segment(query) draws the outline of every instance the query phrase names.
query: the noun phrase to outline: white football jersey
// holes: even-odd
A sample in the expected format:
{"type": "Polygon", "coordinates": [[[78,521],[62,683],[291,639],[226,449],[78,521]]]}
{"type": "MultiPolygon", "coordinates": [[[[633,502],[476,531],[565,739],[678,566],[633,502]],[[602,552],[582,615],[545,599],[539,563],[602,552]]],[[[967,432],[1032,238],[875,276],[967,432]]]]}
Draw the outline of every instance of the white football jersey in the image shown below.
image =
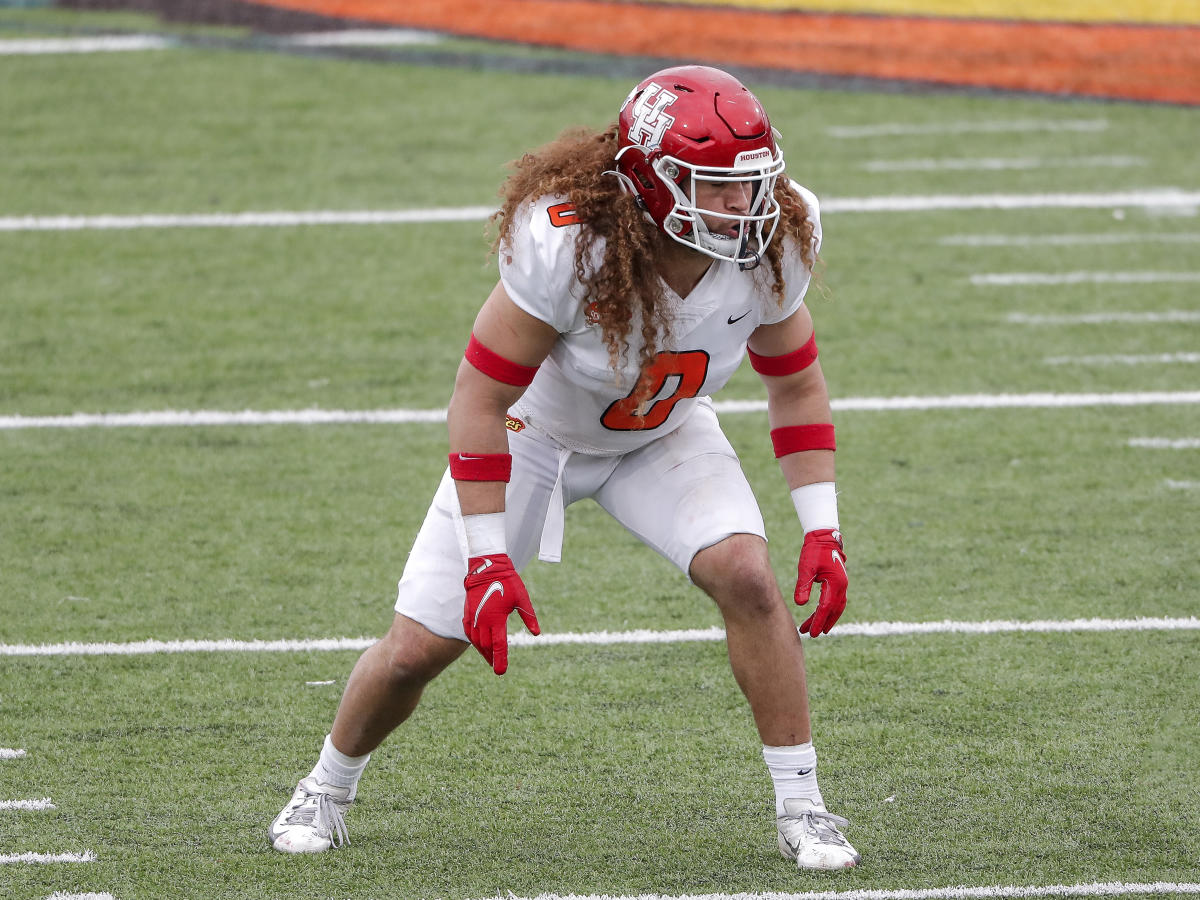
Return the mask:
{"type": "MultiPolygon", "coordinates": [[[[769,268],[743,271],[733,261],[714,261],[699,283],[683,300],[664,283],[664,296],[671,309],[671,336],[660,349],[651,370],[656,393],[638,409],[628,398],[635,388],[642,343],[636,318],[629,336],[629,349],[614,372],[599,324],[589,319],[584,289],[574,272],[574,243],[581,227],[569,202],[560,197],[545,197],[527,205],[521,218],[515,222],[510,241],[500,249],[500,277],[507,294],[521,309],[555,328],[561,335],[532,382],[511,413],[576,452],[605,455],[628,452],[670,432],[683,423],[700,400],[724,386],[742,362],[749,336],[759,325],[780,322],[800,309],[811,275],[797,247],[785,255],[786,301],[781,309],[771,293],[769,268]]],[[[821,232],[817,199],[810,191],[792,182],[807,203],[818,248],[821,232]]],[[[602,259],[604,241],[597,241],[593,266],[602,259]]]]}

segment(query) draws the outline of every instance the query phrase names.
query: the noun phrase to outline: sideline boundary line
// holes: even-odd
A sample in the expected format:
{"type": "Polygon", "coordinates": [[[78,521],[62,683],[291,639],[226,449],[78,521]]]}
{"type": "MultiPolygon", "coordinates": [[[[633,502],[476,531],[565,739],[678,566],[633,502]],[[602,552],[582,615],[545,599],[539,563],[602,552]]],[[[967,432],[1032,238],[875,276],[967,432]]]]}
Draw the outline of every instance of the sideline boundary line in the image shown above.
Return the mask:
{"type": "MultiPolygon", "coordinates": [[[[154,427],[383,424],[436,424],[446,422],[446,409],[409,409],[405,408],[362,410],[309,408],[298,410],[251,410],[231,411],[209,410],[169,410],[122,413],[78,413],[62,416],[0,415],[0,430],[154,427]]],[[[1200,404],[1200,391],[1150,392],[1067,394],[1049,393],[839,398],[830,402],[833,412],[865,411],[873,412],[969,409],[1062,408],[1105,406],[1188,405],[1200,404]]],[[[761,413],[767,410],[766,400],[730,400],[713,402],[717,414],[761,413]]]]}
{"type": "Polygon", "coordinates": [[[82,853],[43,853],[29,852],[17,854],[0,854],[0,864],[28,863],[35,864],[62,863],[88,863],[96,861],[96,854],[89,850],[82,853]]]}
{"type": "Polygon", "coordinates": [[[963,886],[923,889],[864,889],[841,891],[738,893],[671,895],[646,894],[620,897],[613,895],[540,894],[535,898],[518,897],[510,892],[506,900],[1006,900],[1012,898],[1067,897],[1088,897],[1134,895],[1200,894],[1200,884],[1171,882],[1136,883],[1106,882],[1085,884],[1037,886],[963,886]]]}
{"type": "Polygon", "coordinates": [[[45,797],[39,799],[17,800],[0,800],[0,811],[39,811],[52,810],[57,808],[49,797],[45,797]]]}
{"type": "MultiPolygon", "coordinates": [[[[484,220],[496,211],[494,205],[397,210],[373,210],[252,211],[237,213],[109,215],[75,216],[68,215],[0,217],[0,231],[15,232],[200,227],[213,228],[417,224],[484,220]]],[[[1013,210],[1055,208],[1105,208],[1128,207],[1193,209],[1200,206],[1200,191],[1173,187],[1157,187],[1123,192],[1099,193],[990,194],[873,196],[857,198],[831,197],[821,200],[822,213],[931,212],[965,210],[1013,210]]]]}
{"type": "MultiPolygon", "coordinates": [[[[829,637],[885,637],[909,635],[956,634],[1054,633],[1200,630],[1200,617],[1143,617],[1128,619],[1014,620],[850,623],[841,624],[829,637]]],[[[378,638],[340,638],[259,640],[149,640],[121,643],[0,644],[0,657],[119,656],[188,653],[237,652],[294,652],[364,650],[377,642],[378,638]]],[[[508,640],[512,647],[545,647],[563,645],[653,644],[721,641],[726,636],[722,628],[712,627],[703,629],[653,631],[649,630],[545,633],[536,637],[523,632],[510,634],[508,640]]]]}

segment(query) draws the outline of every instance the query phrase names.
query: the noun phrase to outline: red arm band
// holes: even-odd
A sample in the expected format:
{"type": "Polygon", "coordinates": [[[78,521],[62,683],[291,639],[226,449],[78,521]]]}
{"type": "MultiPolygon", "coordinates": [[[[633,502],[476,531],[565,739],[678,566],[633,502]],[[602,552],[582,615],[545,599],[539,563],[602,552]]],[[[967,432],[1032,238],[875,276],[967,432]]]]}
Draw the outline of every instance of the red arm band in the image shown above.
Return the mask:
{"type": "Polygon", "coordinates": [[[465,359],[478,370],[500,382],[515,386],[528,386],[532,381],[539,367],[524,366],[510,361],[486,347],[472,334],[465,352],[465,359]]]}
{"type": "Polygon", "coordinates": [[[450,473],[453,479],[461,481],[497,481],[508,482],[511,476],[512,458],[510,454],[474,454],[450,453],[449,458],[450,473]]]}
{"type": "Polygon", "coordinates": [[[818,351],[814,333],[802,347],[790,353],[779,356],[763,356],[755,353],[747,348],[748,355],[753,369],[761,375],[772,376],[782,376],[791,374],[801,371],[811,365],[817,359],[818,351]]]}
{"type": "Polygon", "coordinates": [[[792,453],[814,449],[836,450],[835,432],[833,424],[809,424],[807,425],[789,426],[772,429],[770,433],[776,459],[792,453]]]}

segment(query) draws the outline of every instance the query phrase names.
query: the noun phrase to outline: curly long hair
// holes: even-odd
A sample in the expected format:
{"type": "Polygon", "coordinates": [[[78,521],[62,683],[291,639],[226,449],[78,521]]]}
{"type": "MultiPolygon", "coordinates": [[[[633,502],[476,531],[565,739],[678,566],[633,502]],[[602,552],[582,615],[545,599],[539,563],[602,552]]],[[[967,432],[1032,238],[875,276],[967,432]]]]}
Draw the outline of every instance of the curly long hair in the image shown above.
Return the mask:
{"type": "MultiPolygon", "coordinates": [[[[494,253],[509,239],[521,205],[547,195],[565,196],[573,206],[579,220],[584,226],[575,245],[574,262],[576,276],[585,289],[585,301],[596,313],[614,370],[628,353],[634,308],[640,310],[642,347],[638,366],[643,374],[670,336],[670,323],[656,261],[671,239],[647,218],[613,172],[618,145],[617,122],[600,131],[584,128],[569,128],[556,139],[510,164],[512,172],[499,191],[503,203],[490,221],[497,232],[491,244],[494,253]],[[592,270],[593,249],[598,241],[605,242],[600,266],[592,270]]],[[[810,269],[815,268],[817,257],[807,206],[786,177],[776,181],[775,194],[782,210],[777,232],[765,251],[762,265],[754,270],[755,277],[769,277],[772,294],[781,306],[786,300],[786,289],[782,268],[784,238],[792,238],[810,269]]]]}

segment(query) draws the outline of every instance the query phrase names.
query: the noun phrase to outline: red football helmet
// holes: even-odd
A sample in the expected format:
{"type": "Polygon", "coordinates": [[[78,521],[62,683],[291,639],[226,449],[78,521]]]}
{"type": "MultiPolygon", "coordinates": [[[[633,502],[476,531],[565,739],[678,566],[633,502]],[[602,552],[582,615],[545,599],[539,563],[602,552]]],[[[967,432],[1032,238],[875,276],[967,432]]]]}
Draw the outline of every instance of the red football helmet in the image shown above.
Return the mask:
{"type": "Polygon", "coordinates": [[[745,268],[755,267],[773,235],[781,212],[774,196],[775,181],[784,170],[783,156],[765,111],[754,95],[731,74],[707,66],[682,66],[662,70],[637,85],[622,104],[618,125],[617,173],[624,187],[636,196],[647,216],[670,237],[710,257],[738,262],[745,268]],[[698,182],[744,182],[752,186],[750,207],[745,214],[705,209],[696,202],[698,182]],[[707,216],[736,224],[735,235],[711,232],[702,217],[707,216]]]}

